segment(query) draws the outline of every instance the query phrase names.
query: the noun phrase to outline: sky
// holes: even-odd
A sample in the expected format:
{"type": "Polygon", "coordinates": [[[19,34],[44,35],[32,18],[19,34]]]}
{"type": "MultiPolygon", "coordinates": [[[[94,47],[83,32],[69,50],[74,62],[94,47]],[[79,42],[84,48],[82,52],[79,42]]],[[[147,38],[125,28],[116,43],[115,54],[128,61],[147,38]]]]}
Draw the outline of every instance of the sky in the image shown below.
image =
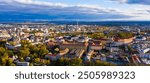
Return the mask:
{"type": "Polygon", "coordinates": [[[63,21],[74,21],[78,20],[85,21],[128,21],[150,21],[150,0],[0,0],[0,21],[12,21],[16,20],[21,21],[63,21]]]}

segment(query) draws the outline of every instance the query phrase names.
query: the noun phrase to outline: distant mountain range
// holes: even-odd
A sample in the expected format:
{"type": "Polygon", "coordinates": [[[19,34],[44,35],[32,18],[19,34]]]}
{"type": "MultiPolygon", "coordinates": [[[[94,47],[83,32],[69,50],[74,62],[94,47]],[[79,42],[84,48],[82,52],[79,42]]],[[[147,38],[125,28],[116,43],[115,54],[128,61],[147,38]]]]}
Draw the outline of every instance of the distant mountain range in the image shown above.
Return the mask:
{"type": "Polygon", "coordinates": [[[43,20],[24,19],[20,20],[22,19],[10,20],[5,19],[7,20],[1,20],[0,18],[0,23],[36,23],[51,24],[56,24],[60,25],[64,24],[71,25],[76,25],[77,23],[78,22],[79,25],[95,25],[110,26],[150,26],[150,21],[51,21],[43,20]]]}
{"type": "MultiPolygon", "coordinates": [[[[81,25],[99,25],[112,26],[122,26],[120,25],[125,26],[129,26],[127,25],[132,26],[142,26],[146,25],[150,26],[150,21],[79,21],[78,24],[81,25]]],[[[77,23],[77,21],[49,21],[48,23],[62,24],[71,24],[76,25],[77,23]]]]}
{"type": "MultiPolygon", "coordinates": [[[[55,15],[39,14],[28,13],[18,12],[4,12],[2,13],[1,11],[0,16],[0,23],[22,23],[26,22],[39,23],[47,23],[62,24],[71,24],[76,25],[78,20],[79,25],[100,25],[111,26],[115,25],[113,26],[117,26],[124,25],[122,26],[131,25],[150,25],[150,21],[91,21],[89,20],[85,21],[84,19],[84,21],[76,19],[76,20],[74,19],[80,17],[80,19],[85,18],[89,18],[92,16],[88,15],[84,15],[84,16],[79,14],[77,15],[63,15],[65,16],[61,15],[55,15]],[[64,19],[59,19],[63,17],[64,17],[64,19]],[[66,20],[67,19],[69,20],[66,20]],[[73,19],[75,20],[72,20],[73,19]]],[[[95,18],[97,17],[96,15],[95,18]]]]}

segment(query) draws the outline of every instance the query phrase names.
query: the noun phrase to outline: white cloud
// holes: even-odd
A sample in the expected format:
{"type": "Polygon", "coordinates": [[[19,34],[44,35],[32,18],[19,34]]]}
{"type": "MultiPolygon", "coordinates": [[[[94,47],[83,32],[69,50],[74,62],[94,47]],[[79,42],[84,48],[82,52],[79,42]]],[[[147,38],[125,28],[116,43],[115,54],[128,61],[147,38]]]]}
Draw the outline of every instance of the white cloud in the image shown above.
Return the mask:
{"type": "Polygon", "coordinates": [[[9,3],[14,4],[19,3],[19,4],[32,5],[36,5],[49,6],[55,6],[64,7],[68,6],[68,5],[60,3],[53,3],[44,1],[34,0],[0,0],[0,2],[9,3]]]}
{"type": "Polygon", "coordinates": [[[113,1],[119,1],[121,3],[125,3],[129,0],[110,0],[113,1]]]}
{"type": "MultiPolygon", "coordinates": [[[[98,20],[98,19],[102,20],[106,20],[111,19],[109,20],[132,19],[139,19],[143,18],[150,19],[149,8],[150,10],[150,8],[145,6],[140,8],[144,8],[143,9],[135,8],[129,9],[125,9],[123,10],[119,8],[110,8],[102,7],[98,5],[94,5],[80,4],[74,5],[59,3],[54,3],[36,0],[0,0],[0,4],[4,4],[2,5],[0,5],[0,9],[1,7],[0,13],[10,12],[14,12],[16,13],[12,15],[19,15],[16,17],[23,16],[20,14],[24,14],[24,12],[26,16],[30,16],[30,14],[43,15],[45,15],[44,18],[46,18],[46,16],[50,18],[50,17],[54,19],[59,19],[57,18],[64,19],[87,19],[91,20],[94,19],[98,20]]],[[[129,0],[114,0],[117,1],[121,1],[119,2],[124,3],[128,1],[129,0]]],[[[30,17],[25,17],[28,18],[30,17]]]]}
{"type": "Polygon", "coordinates": [[[135,4],[141,4],[146,5],[150,5],[150,0],[110,0],[113,1],[118,1],[122,3],[135,4]]]}

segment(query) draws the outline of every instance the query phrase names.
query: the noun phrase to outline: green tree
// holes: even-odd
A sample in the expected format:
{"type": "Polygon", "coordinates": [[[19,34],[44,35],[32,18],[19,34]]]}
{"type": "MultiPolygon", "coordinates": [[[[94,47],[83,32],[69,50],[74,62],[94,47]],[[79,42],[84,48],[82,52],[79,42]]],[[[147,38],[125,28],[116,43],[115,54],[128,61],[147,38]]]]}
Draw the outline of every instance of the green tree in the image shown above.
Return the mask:
{"type": "Polygon", "coordinates": [[[0,61],[2,66],[5,66],[6,64],[6,59],[5,58],[1,58],[0,61]]]}
{"type": "Polygon", "coordinates": [[[70,59],[69,58],[65,58],[61,57],[63,58],[58,59],[55,64],[57,66],[66,66],[70,65],[70,59]]]}
{"type": "Polygon", "coordinates": [[[8,54],[6,53],[4,53],[4,55],[0,57],[0,63],[1,65],[6,66],[7,61],[9,58],[8,54]]]}
{"type": "Polygon", "coordinates": [[[30,49],[31,54],[35,54],[34,53],[38,54],[38,53],[40,49],[41,48],[35,45],[30,45],[29,49],[30,49]]]}
{"type": "Polygon", "coordinates": [[[8,57],[6,64],[8,66],[13,66],[14,64],[13,63],[13,59],[9,58],[8,57]]]}
{"type": "Polygon", "coordinates": [[[119,32],[117,36],[121,39],[125,39],[133,37],[135,35],[131,32],[119,32]]]}
{"type": "Polygon", "coordinates": [[[6,41],[7,40],[2,40],[4,41],[0,41],[0,47],[5,47],[6,41]]]}
{"type": "Polygon", "coordinates": [[[43,60],[42,64],[45,65],[50,65],[50,60],[43,60]]]}
{"type": "Polygon", "coordinates": [[[6,52],[7,52],[9,56],[13,56],[14,54],[15,53],[11,50],[7,50],[6,52]]]}
{"type": "Polygon", "coordinates": [[[89,35],[90,38],[98,39],[99,38],[106,38],[105,34],[101,32],[97,33],[93,33],[92,35],[89,35]]]}
{"type": "Polygon", "coordinates": [[[49,52],[44,44],[43,46],[40,47],[42,48],[40,48],[38,53],[41,58],[45,56],[45,55],[49,53],[49,52]]]}
{"type": "Polygon", "coordinates": [[[30,54],[29,57],[31,57],[33,59],[34,58],[38,58],[38,54],[34,53],[35,54],[30,54]]]}
{"type": "Polygon", "coordinates": [[[41,64],[41,59],[39,58],[35,58],[34,61],[34,65],[36,66],[40,66],[41,64]]]}
{"type": "Polygon", "coordinates": [[[11,41],[10,40],[9,44],[14,45],[15,45],[15,42],[11,41]]]}
{"type": "Polygon", "coordinates": [[[73,66],[82,66],[82,59],[78,58],[73,58],[72,60],[71,58],[70,65],[73,66]]]}
{"type": "Polygon", "coordinates": [[[3,56],[6,51],[7,50],[3,47],[0,47],[0,56],[3,56]]]}
{"type": "Polygon", "coordinates": [[[29,56],[30,52],[28,48],[22,48],[24,49],[20,49],[19,52],[19,56],[24,57],[25,57],[29,56]]]}
{"type": "Polygon", "coordinates": [[[27,47],[31,45],[31,43],[27,40],[21,40],[21,42],[20,42],[22,46],[23,47],[27,47]]]}
{"type": "Polygon", "coordinates": [[[40,63],[40,58],[35,58],[34,61],[36,63],[40,63]]]}
{"type": "Polygon", "coordinates": [[[96,60],[93,65],[96,66],[115,66],[115,65],[110,63],[98,60],[96,60]]]}
{"type": "Polygon", "coordinates": [[[30,64],[30,66],[34,66],[33,63],[30,62],[29,66],[30,64]]]}

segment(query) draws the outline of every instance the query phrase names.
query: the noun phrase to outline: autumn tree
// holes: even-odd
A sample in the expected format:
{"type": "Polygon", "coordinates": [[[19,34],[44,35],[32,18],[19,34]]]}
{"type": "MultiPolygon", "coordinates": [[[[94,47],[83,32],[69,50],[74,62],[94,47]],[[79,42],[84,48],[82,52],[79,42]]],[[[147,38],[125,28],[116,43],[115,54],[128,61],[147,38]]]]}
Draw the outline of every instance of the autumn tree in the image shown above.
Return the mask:
{"type": "Polygon", "coordinates": [[[0,56],[3,56],[6,51],[6,49],[2,47],[0,47],[0,56]]]}
{"type": "Polygon", "coordinates": [[[82,59],[78,58],[74,58],[70,60],[70,65],[73,66],[82,66],[82,59]]]}
{"type": "Polygon", "coordinates": [[[30,56],[29,55],[30,53],[29,48],[21,48],[19,51],[19,56],[24,57],[30,56]]]}
{"type": "Polygon", "coordinates": [[[58,59],[55,64],[57,66],[66,66],[70,65],[70,59],[69,58],[65,58],[61,57],[63,58],[58,59]]]}
{"type": "Polygon", "coordinates": [[[44,44],[43,47],[42,45],[39,49],[39,52],[38,53],[41,58],[45,56],[45,55],[49,53],[49,52],[44,44]]]}

